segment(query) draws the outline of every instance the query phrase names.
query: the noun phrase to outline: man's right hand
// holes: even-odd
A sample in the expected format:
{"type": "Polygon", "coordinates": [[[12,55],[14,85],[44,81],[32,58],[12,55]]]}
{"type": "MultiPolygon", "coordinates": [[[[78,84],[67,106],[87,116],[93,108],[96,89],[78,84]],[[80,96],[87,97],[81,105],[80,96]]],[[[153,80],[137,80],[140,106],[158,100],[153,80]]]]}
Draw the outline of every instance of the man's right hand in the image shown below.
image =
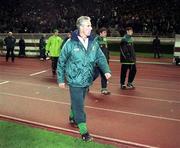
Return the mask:
{"type": "Polygon", "coordinates": [[[111,73],[105,73],[105,76],[107,80],[111,77],[111,73]]]}
{"type": "Polygon", "coordinates": [[[66,89],[65,84],[65,83],[59,83],[59,87],[64,89],[65,87],[66,89]]]}

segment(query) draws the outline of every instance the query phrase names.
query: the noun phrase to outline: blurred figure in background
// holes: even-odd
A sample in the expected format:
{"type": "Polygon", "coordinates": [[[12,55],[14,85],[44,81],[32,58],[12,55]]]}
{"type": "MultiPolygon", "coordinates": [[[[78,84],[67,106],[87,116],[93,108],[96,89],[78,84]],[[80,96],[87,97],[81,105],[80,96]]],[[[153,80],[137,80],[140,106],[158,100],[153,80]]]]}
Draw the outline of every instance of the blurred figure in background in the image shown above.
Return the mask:
{"type": "Polygon", "coordinates": [[[4,42],[2,38],[0,36],[0,55],[3,55],[3,48],[4,42]]]}
{"type": "Polygon", "coordinates": [[[63,40],[62,38],[58,36],[59,34],[59,32],[56,28],[53,32],[53,35],[49,37],[46,45],[46,53],[48,53],[51,59],[52,63],[52,73],[54,77],[56,75],[56,71],[57,67],[58,57],[59,57],[62,46],[63,40]]]}
{"type": "Polygon", "coordinates": [[[17,56],[21,57],[25,57],[25,41],[22,36],[19,41],[19,55],[17,56]]]}
{"type": "Polygon", "coordinates": [[[71,36],[72,32],[68,30],[66,34],[66,36],[63,41],[62,46],[63,48],[63,46],[67,40],[71,38],[71,36]]]}
{"type": "Polygon", "coordinates": [[[160,58],[160,40],[156,34],[156,37],[153,41],[153,46],[154,54],[154,58],[157,58],[155,57],[160,58]]]}
{"type": "Polygon", "coordinates": [[[45,34],[43,34],[40,39],[39,42],[39,46],[40,56],[40,60],[46,60],[46,48],[45,50],[46,46],[45,34]]]}
{"type": "Polygon", "coordinates": [[[13,63],[15,59],[14,50],[15,45],[16,41],[15,37],[14,37],[12,32],[9,32],[8,35],[4,40],[6,47],[7,52],[6,55],[6,61],[7,63],[9,58],[11,55],[11,59],[13,63]]]}

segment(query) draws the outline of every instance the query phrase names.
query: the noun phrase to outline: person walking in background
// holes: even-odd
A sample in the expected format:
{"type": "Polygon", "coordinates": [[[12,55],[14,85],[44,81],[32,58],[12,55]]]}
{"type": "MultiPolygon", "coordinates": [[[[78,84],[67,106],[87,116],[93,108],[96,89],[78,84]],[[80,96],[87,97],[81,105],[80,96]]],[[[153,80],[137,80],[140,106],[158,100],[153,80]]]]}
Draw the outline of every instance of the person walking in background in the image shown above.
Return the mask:
{"type": "MultiPolygon", "coordinates": [[[[101,49],[105,56],[108,63],[109,63],[109,53],[107,41],[107,29],[105,27],[101,27],[103,28],[100,28],[98,32],[99,36],[98,35],[97,40],[101,49]]],[[[99,67],[100,66],[96,66],[95,68],[94,75],[94,81],[99,75],[100,73],[101,79],[101,93],[105,95],[109,95],[110,93],[110,91],[108,91],[107,86],[107,80],[103,72],[99,67]]]]}
{"type": "Polygon", "coordinates": [[[0,36],[0,55],[3,55],[3,48],[4,42],[2,38],[0,36]]]}
{"type": "Polygon", "coordinates": [[[26,56],[25,55],[25,41],[22,36],[19,41],[19,55],[17,56],[22,57],[26,56]]]}
{"type": "Polygon", "coordinates": [[[46,60],[46,48],[45,50],[46,46],[45,34],[43,34],[40,39],[39,42],[39,46],[40,56],[40,60],[46,60]]]}
{"type": "Polygon", "coordinates": [[[52,61],[52,72],[53,76],[56,75],[56,70],[57,66],[58,58],[60,54],[61,48],[63,41],[63,39],[62,38],[57,35],[59,35],[59,31],[56,29],[55,28],[53,35],[49,37],[46,45],[46,53],[48,53],[52,61]]]}
{"type": "Polygon", "coordinates": [[[62,44],[62,48],[63,46],[67,40],[71,38],[71,36],[72,32],[68,30],[62,44]]]}
{"type": "Polygon", "coordinates": [[[153,41],[153,47],[154,53],[154,57],[155,59],[157,55],[157,58],[160,58],[160,40],[156,34],[156,37],[153,41]]]}
{"type": "Polygon", "coordinates": [[[126,29],[126,33],[122,39],[120,45],[120,49],[121,55],[120,53],[121,66],[121,70],[120,81],[121,89],[131,88],[135,88],[133,84],[134,79],[136,74],[136,57],[134,48],[132,34],[133,36],[133,31],[132,27],[127,27],[126,29]],[[126,87],[125,83],[126,77],[128,69],[129,69],[128,82],[126,87]]]}
{"type": "Polygon", "coordinates": [[[6,61],[7,63],[9,58],[11,55],[11,59],[13,63],[15,58],[14,52],[14,49],[16,41],[15,37],[14,37],[12,32],[9,32],[8,35],[4,40],[6,47],[7,52],[6,55],[6,61]]]}
{"type": "Polygon", "coordinates": [[[86,114],[84,109],[85,99],[89,86],[92,85],[93,79],[94,68],[97,64],[103,72],[107,80],[111,77],[110,70],[106,59],[100,48],[98,43],[96,39],[92,36],[91,31],[92,29],[91,24],[90,17],[86,16],[81,16],[76,20],[76,25],[78,29],[73,32],[71,39],[67,40],[63,47],[58,61],[57,72],[58,83],[60,88],[65,88],[65,79],[69,87],[70,94],[71,100],[71,109],[69,117],[70,124],[73,126],[78,126],[80,134],[81,134],[82,140],[86,141],[90,141],[93,139],[89,133],[86,122],[86,114]]]}

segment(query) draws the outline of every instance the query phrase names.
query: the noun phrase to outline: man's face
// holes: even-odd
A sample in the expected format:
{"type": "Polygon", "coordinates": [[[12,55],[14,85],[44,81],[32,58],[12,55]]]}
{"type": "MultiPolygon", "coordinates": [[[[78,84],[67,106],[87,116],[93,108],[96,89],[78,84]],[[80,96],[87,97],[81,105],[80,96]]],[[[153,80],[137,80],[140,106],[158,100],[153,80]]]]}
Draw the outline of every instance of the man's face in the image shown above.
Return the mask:
{"type": "Polygon", "coordinates": [[[12,32],[10,32],[9,31],[8,36],[12,36],[12,32]]]}
{"type": "Polygon", "coordinates": [[[71,33],[69,31],[67,34],[68,39],[69,38],[71,38],[71,33]]]}
{"type": "Polygon", "coordinates": [[[107,31],[102,31],[100,34],[101,37],[106,37],[107,35],[107,31]]]}
{"type": "Polygon", "coordinates": [[[57,31],[54,33],[56,37],[57,35],[58,37],[59,32],[57,31]]]}
{"type": "Polygon", "coordinates": [[[127,30],[127,34],[131,36],[133,35],[133,30],[127,30]]]}
{"type": "Polygon", "coordinates": [[[91,22],[87,20],[88,21],[84,21],[82,25],[80,27],[80,33],[87,37],[88,36],[91,34],[92,26],[91,27],[91,22]]]}

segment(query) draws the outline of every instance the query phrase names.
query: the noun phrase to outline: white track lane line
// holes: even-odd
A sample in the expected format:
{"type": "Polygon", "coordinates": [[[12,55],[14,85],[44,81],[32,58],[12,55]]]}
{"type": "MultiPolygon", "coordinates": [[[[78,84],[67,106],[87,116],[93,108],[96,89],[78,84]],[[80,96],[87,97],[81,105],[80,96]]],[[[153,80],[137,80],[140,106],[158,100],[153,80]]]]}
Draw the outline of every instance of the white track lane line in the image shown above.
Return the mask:
{"type": "MultiPolygon", "coordinates": [[[[165,62],[153,62],[149,61],[151,62],[140,61],[136,61],[136,63],[146,64],[150,64],[163,65],[173,65],[173,63],[165,62]]],[[[113,59],[115,60],[111,59],[108,61],[113,62],[120,62],[120,60],[113,59]]]]}
{"type": "Polygon", "coordinates": [[[39,74],[47,72],[49,70],[44,70],[42,71],[30,74],[29,76],[32,76],[39,75],[39,74]]]}
{"type": "MultiPolygon", "coordinates": [[[[171,82],[168,80],[164,80],[152,79],[147,78],[147,79],[136,78],[137,81],[141,81],[145,82],[149,81],[150,82],[154,82],[159,83],[157,82],[162,83],[167,83],[171,82]]],[[[114,79],[117,80],[115,79],[119,80],[119,76],[114,76],[111,78],[109,79],[114,79]]],[[[180,85],[180,82],[178,81],[170,81],[178,85],[179,83],[180,85]]],[[[116,80],[116,82],[117,82],[117,81],[116,80]]],[[[118,80],[118,82],[119,82],[119,81],[118,80]]]]}
{"type": "MultiPolygon", "coordinates": [[[[125,111],[120,110],[116,110],[112,109],[102,108],[90,106],[85,106],[86,108],[98,110],[103,111],[118,113],[131,115],[143,117],[152,118],[156,119],[165,120],[177,122],[180,122],[180,119],[172,118],[165,117],[159,116],[150,115],[138,113],[125,111]]],[[[0,92],[1,95],[5,95],[10,96],[22,98],[32,100],[38,101],[42,101],[52,103],[54,103],[68,105],[70,106],[70,103],[68,102],[57,101],[51,100],[46,100],[39,98],[26,96],[15,94],[8,93],[2,92],[0,92]]]]}
{"type": "MultiPolygon", "coordinates": [[[[73,130],[66,128],[55,126],[51,125],[38,122],[28,120],[14,117],[0,114],[0,117],[9,119],[18,121],[31,124],[41,126],[43,127],[50,128],[63,131],[72,133],[77,134],[79,134],[79,132],[75,130],[73,130]]],[[[90,134],[95,138],[105,140],[112,142],[115,142],[123,144],[135,146],[143,148],[159,148],[157,147],[144,144],[142,144],[134,142],[127,141],[113,138],[102,136],[94,134],[90,134]]]]}
{"type": "MultiPolygon", "coordinates": [[[[126,97],[140,99],[147,100],[158,101],[163,102],[174,103],[178,103],[179,105],[180,101],[178,100],[166,100],[155,98],[146,97],[138,96],[124,95],[123,95],[116,93],[111,93],[111,95],[119,96],[122,97],[126,97]]],[[[56,89],[61,89],[57,86],[58,87],[52,86],[48,86],[39,84],[31,83],[27,82],[29,83],[25,82],[17,82],[13,81],[13,83],[27,85],[37,86],[42,87],[48,88],[48,87],[56,89]]],[[[99,91],[95,91],[91,90],[90,92],[97,94],[99,94],[99,91]]],[[[117,84],[112,84],[115,85],[117,84]]],[[[67,87],[66,89],[68,89],[67,87]]]]}
{"type": "Polygon", "coordinates": [[[0,85],[5,84],[11,82],[9,81],[3,81],[5,82],[1,82],[0,85]]]}
{"type": "MultiPolygon", "coordinates": [[[[146,97],[136,96],[127,95],[123,95],[116,93],[112,93],[110,94],[116,96],[125,97],[132,98],[145,100],[156,101],[162,102],[175,103],[180,104],[180,101],[176,100],[166,100],[155,98],[146,97]]],[[[96,94],[99,94],[99,92],[95,91],[89,91],[96,94]]]]}
{"type": "MultiPolygon", "coordinates": [[[[177,87],[177,89],[166,88],[156,87],[152,87],[140,85],[138,85],[139,88],[143,88],[152,89],[166,91],[173,91],[180,92],[180,91],[177,87]]],[[[109,82],[110,87],[111,85],[114,86],[119,86],[120,88],[120,84],[116,83],[113,83],[109,82]]],[[[93,83],[102,84],[99,82],[95,82],[93,83]]]]}

